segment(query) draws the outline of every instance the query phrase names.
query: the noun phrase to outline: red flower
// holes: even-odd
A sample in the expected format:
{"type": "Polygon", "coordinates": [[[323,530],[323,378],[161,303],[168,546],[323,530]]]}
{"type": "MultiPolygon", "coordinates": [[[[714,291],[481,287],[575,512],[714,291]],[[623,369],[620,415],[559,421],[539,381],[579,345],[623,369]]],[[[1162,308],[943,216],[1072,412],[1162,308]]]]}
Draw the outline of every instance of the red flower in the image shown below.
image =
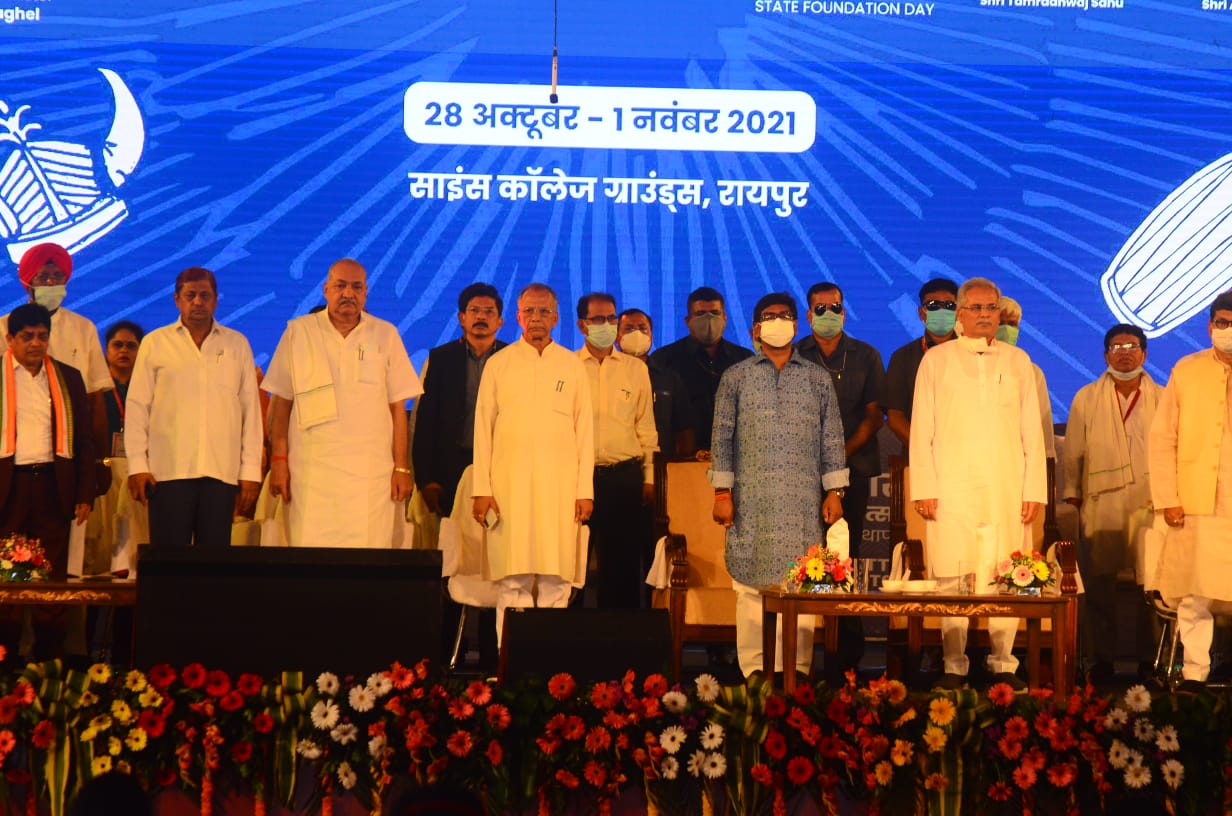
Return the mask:
{"type": "Polygon", "coordinates": [[[169,687],[175,680],[177,676],[176,670],[169,664],[164,663],[156,665],[150,669],[147,676],[150,683],[160,690],[169,687]]]}
{"type": "Polygon", "coordinates": [[[46,749],[55,741],[56,731],[54,724],[49,720],[43,719],[35,727],[32,733],[31,740],[35,747],[42,749],[46,749]]]}
{"type": "Polygon", "coordinates": [[[1022,764],[1030,767],[1037,772],[1043,770],[1047,762],[1047,760],[1041,749],[1037,747],[1031,747],[1023,757],[1022,764]]]}
{"type": "Polygon", "coordinates": [[[165,727],[165,718],[158,712],[152,709],[145,709],[139,713],[137,721],[137,726],[144,730],[150,738],[157,738],[163,734],[165,727]]]}
{"type": "Polygon", "coordinates": [[[596,708],[603,709],[609,709],[619,703],[620,697],[620,691],[618,687],[611,683],[598,683],[592,688],[591,695],[591,702],[596,708]]]}
{"type": "Polygon", "coordinates": [[[812,762],[806,758],[801,756],[797,756],[788,761],[786,772],[787,776],[791,783],[798,786],[804,784],[812,777],[814,769],[812,762]]]}
{"type": "Polygon", "coordinates": [[[1061,788],[1071,785],[1074,781],[1076,775],[1074,767],[1068,764],[1058,764],[1050,767],[1047,772],[1049,781],[1054,787],[1061,788]]]}
{"type": "Polygon", "coordinates": [[[1013,739],[1008,735],[999,738],[998,747],[1005,758],[1010,759],[1016,759],[1021,755],[1022,749],[1022,743],[1018,740],[1013,739]]]}
{"type": "Polygon", "coordinates": [[[807,726],[810,722],[807,716],[802,709],[793,707],[787,719],[788,724],[794,728],[800,730],[807,726]]]}
{"type": "Polygon", "coordinates": [[[490,702],[492,695],[491,687],[485,681],[477,680],[468,685],[466,690],[466,694],[471,703],[478,706],[485,705],[490,702]]]}
{"type": "Polygon", "coordinates": [[[488,718],[489,724],[499,731],[508,727],[511,721],[511,717],[508,710],[504,705],[498,704],[493,704],[488,709],[488,718]]]}
{"type": "Polygon", "coordinates": [[[999,781],[992,784],[989,789],[988,794],[989,798],[995,801],[999,801],[1003,802],[1009,800],[1012,794],[1012,790],[1006,782],[999,781]]]}
{"type": "Polygon", "coordinates": [[[993,704],[1000,707],[1008,707],[1013,703],[1015,695],[1014,690],[1006,683],[1001,682],[993,684],[989,689],[988,696],[993,704]]]}
{"type": "Polygon", "coordinates": [[[576,688],[576,683],[570,674],[562,672],[555,675],[548,681],[548,689],[551,696],[558,700],[563,700],[572,695],[576,688]]]}
{"type": "Polygon", "coordinates": [[[458,757],[464,757],[469,754],[473,746],[473,739],[470,733],[464,730],[457,730],[447,741],[446,746],[450,753],[458,757]]]}
{"type": "Polygon", "coordinates": [[[668,684],[665,678],[660,674],[650,674],[644,681],[643,686],[644,693],[657,698],[665,694],[668,689],[668,684]]]}
{"type": "Polygon", "coordinates": [[[12,732],[6,729],[0,732],[0,761],[12,751],[16,744],[16,740],[12,732]]]}
{"type": "Polygon", "coordinates": [[[589,752],[594,753],[609,747],[611,743],[611,736],[609,731],[602,726],[596,725],[591,728],[587,735],[585,742],[585,747],[589,752]]]}
{"type": "Polygon", "coordinates": [[[395,662],[385,674],[391,681],[395,689],[404,690],[414,683],[414,677],[411,671],[399,662],[395,662]]]}
{"type": "Polygon", "coordinates": [[[252,744],[246,741],[238,741],[232,745],[231,750],[232,759],[237,763],[242,763],[246,762],[251,758],[253,751],[252,744]]]}
{"type": "Polygon", "coordinates": [[[597,788],[602,786],[607,777],[607,773],[605,769],[595,761],[591,760],[586,765],[584,769],[584,775],[587,781],[593,786],[597,788]]]}
{"type": "Polygon", "coordinates": [[[1005,724],[1005,732],[1006,736],[1014,740],[1023,740],[1028,736],[1029,730],[1028,726],[1024,718],[1020,716],[1015,716],[1008,719],[1005,724]]]}
{"type": "Polygon", "coordinates": [[[781,696],[773,695],[766,699],[764,706],[764,712],[767,717],[772,718],[776,718],[782,716],[786,710],[786,702],[781,696]]]}
{"type": "Polygon", "coordinates": [[[768,766],[763,763],[757,763],[752,768],[750,773],[753,780],[762,785],[768,786],[772,784],[773,780],[773,775],[768,766]]]}
{"type": "Polygon", "coordinates": [[[802,705],[808,705],[815,701],[815,689],[810,685],[806,684],[802,684],[795,687],[794,694],[796,702],[802,705]]]}
{"type": "Polygon", "coordinates": [[[486,755],[489,761],[493,766],[497,766],[501,764],[503,757],[503,750],[497,740],[491,740],[486,751],[486,755]]]}
{"type": "Polygon", "coordinates": [[[1036,772],[1033,768],[1025,763],[1014,770],[1013,775],[1014,782],[1022,789],[1026,790],[1032,787],[1036,781],[1036,772]]]}
{"type": "Polygon", "coordinates": [[[768,755],[773,759],[778,760],[782,759],[786,753],[787,747],[785,738],[782,733],[774,730],[770,730],[765,739],[764,746],[768,755]]]}
{"type": "Polygon", "coordinates": [[[576,776],[564,769],[559,769],[555,775],[555,779],[561,784],[567,788],[573,789],[578,787],[579,781],[576,776]]]}
{"type": "Polygon", "coordinates": [[[256,732],[262,734],[266,734],[271,732],[275,724],[271,715],[265,712],[256,715],[253,720],[253,727],[256,732]]]}
{"type": "Polygon", "coordinates": [[[242,673],[237,680],[236,687],[240,693],[246,696],[252,696],[260,692],[263,686],[263,681],[261,677],[255,674],[249,673],[242,673]]]}
{"type": "Polygon", "coordinates": [[[545,755],[550,756],[555,752],[560,745],[560,739],[540,737],[536,739],[537,745],[545,755]]]}
{"type": "Polygon", "coordinates": [[[35,692],[33,686],[28,682],[24,680],[18,680],[14,687],[12,694],[20,705],[28,706],[34,702],[35,696],[35,692]]]}
{"type": "Polygon", "coordinates": [[[18,708],[18,703],[16,698],[12,695],[4,695],[0,700],[0,724],[8,724],[12,722],[16,715],[18,708]]]}
{"type": "Polygon", "coordinates": [[[192,663],[185,667],[182,677],[185,686],[191,689],[195,689],[200,687],[205,683],[207,675],[206,671],[203,665],[199,663],[192,663]]]}
{"type": "Polygon", "coordinates": [[[581,717],[574,715],[569,715],[565,720],[561,730],[561,734],[565,740],[575,741],[582,738],[585,732],[585,724],[581,717]]]}
{"type": "Polygon", "coordinates": [[[460,697],[451,701],[448,706],[448,710],[451,717],[456,720],[464,720],[470,718],[474,712],[474,706],[465,699],[460,697]]]}
{"type": "Polygon", "coordinates": [[[219,706],[225,711],[235,711],[242,707],[244,702],[242,694],[236,690],[231,690],[224,694],[219,701],[219,706]]]}
{"type": "Polygon", "coordinates": [[[220,670],[211,670],[208,673],[205,683],[205,689],[207,694],[214,697],[221,697],[227,693],[231,688],[231,682],[226,673],[220,670]]]}

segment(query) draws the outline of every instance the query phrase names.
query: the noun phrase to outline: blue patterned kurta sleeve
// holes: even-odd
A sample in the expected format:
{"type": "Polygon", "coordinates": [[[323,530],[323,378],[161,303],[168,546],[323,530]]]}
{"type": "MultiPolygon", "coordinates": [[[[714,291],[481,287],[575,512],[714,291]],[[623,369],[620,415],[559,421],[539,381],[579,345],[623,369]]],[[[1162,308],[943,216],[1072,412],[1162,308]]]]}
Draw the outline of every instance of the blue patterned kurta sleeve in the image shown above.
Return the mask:
{"type": "Polygon", "coordinates": [[[849,486],[849,470],[846,464],[845,441],[839,405],[832,381],[826,372],[819,370],[822,395],[822,436],[820,450],[820,472],[822,476],[822,488],[826,491],[849,486]]]}
{"type": "Polygon", "coordinates": [[[722,375],[715,399],[715,406],[711,442],[711,483],[714,488],[732,488],[735,482],[734,439],[738,408],[739,379],[743,370],[734,367],[729,369],[722,375]]]}

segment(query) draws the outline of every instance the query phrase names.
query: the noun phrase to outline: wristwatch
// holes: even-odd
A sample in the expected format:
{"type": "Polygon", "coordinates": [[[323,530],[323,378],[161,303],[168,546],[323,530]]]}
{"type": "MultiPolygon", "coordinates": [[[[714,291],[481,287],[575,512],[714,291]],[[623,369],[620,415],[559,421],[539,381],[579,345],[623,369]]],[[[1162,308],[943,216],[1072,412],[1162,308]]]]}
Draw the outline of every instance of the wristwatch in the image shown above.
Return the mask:
{"type": "Polygon", "coordinates": [[[837,495],[840,499],[845,498],[846,489],[844,488],[835,488],[826,492],[828,493],[832,493],[837,495]]]}

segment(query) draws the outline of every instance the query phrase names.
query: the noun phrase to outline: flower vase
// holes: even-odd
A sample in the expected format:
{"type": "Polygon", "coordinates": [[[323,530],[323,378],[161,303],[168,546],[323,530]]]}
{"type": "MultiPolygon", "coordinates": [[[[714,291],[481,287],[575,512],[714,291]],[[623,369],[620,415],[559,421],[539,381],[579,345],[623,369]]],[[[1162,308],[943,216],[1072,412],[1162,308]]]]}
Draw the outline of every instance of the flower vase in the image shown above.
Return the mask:
{"type": "Polygon", "coordinates": [[[813,585],[807,589],[807,592],[814,594],[824,594],[833,593],[839,589],[833,584],[823,584],[819,583],[813,585]]]}
{"type": "Polygon", "coordinates": [[[1037,586],[1025,587],[1018,587],[1016,586],[1011,588],[1010,593],[1015,595],[1033,597],[1040,597],[1042,593],[1042,588],[1037,586]]]}

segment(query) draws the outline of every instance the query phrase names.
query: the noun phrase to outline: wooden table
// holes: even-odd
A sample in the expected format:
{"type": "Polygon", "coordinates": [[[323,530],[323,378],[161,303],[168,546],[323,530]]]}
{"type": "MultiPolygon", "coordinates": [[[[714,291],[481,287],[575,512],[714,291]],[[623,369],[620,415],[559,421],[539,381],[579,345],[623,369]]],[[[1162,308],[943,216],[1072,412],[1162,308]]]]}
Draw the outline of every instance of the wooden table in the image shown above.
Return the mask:
{"type": "Polygon", "coordinates": [[[66,580],[34,582],[0,582],[0,604],[31,605],[131,606],[136,604],[136,580],[87,580],[72,578],[66,580]]]}
{"type": "Polygon", "coordinates": [[[1051,649],[1054,690],[1058,697],[1068,696],[1072,692],[1077,628],[1077,596],[1072,594],[1033,596],[1005,595],[962,595],[867,593],[789,593],[779,587],[761,590],[763,605],[763,669],[767,677],[773,677],[776,647],[776,624],[779,614],[784,618],[782,627],[784,692],[791,693],[795,687],[797,616],[812,614],[824,617],[826,667],[833,666],[837,656],[839,617],[846,616],[908,616],[908,643],[909,665],[918,668],[923,638],[923,620],[925,616],[1014,617],[1026,619],[1029,682],[1034,689],[1040,687],[1041,620],[1051,619],[1053,644],[1051,649]]]}

